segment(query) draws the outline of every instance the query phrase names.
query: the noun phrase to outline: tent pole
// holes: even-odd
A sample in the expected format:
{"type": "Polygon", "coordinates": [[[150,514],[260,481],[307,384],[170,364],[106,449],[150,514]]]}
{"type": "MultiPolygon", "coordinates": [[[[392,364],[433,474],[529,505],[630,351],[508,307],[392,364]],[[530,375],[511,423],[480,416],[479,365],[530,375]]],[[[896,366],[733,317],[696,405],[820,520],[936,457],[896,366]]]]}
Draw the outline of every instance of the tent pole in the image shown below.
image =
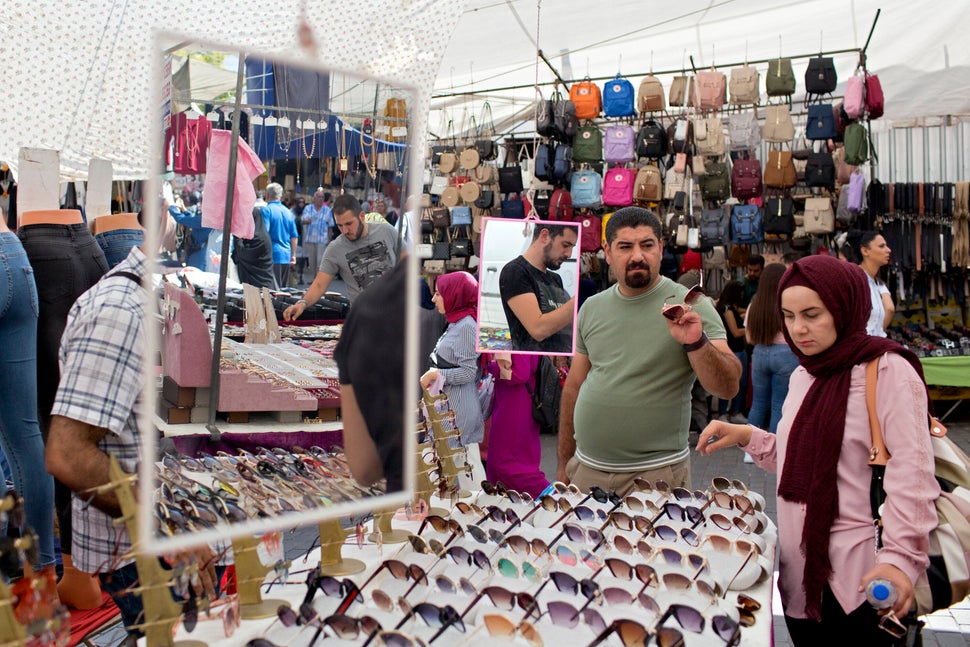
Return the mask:
{"type": "Polygon", "coordinates": [[[241,50],[238,54],[234,118],[232,126],[230,145],[230,152],[223,226],[223,232],[217,300],[216,319],[214,323],[214,333],[212,359],[210,370],[209,415],[206,427],[210,434],[210,442],[218,442],[221,438],[221,432],[215,424],[219,400],[220,380],[219,372],[221,356],[221,343],[223,335],[223,321],[225,310],[225,299],[228,270],[231,227],[235,188],[236,170],[240,129],[242,93],[244,74],[245,55],[241,50]]]}
{"type": "MultiPolygon", "coordinates": [[[[562,78],[558,71],[551,63],[546,57],[541,49],[537,50],[537,54],[546,65],[552,72],[560,84],[567,86],[566,82],[562,78]]],[[[528,87],[534,87],[535,83],[530,85],[522,86],[523,88],[528,87]]]]}

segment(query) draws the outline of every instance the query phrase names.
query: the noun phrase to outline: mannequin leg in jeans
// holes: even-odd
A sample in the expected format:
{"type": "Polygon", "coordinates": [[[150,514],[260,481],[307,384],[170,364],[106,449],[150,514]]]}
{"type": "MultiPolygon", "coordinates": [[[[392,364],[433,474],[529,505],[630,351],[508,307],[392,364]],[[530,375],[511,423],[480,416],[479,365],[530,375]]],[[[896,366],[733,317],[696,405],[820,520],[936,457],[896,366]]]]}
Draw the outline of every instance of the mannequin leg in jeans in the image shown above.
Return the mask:
{"type": "MultiPolygon", "coordinates": [[[[37,407],[36,339],[37,333],[38,301],[33,272],[22,246],[15,234],[7,232],[0,235],[0,354],[0,393],[17,395],[6,399],[0,410],[0,444],[9,464],[15,486],[24,500],[27,524],[37,532],[39,543],[39,561],[35,568],[55,564],[53,517],[54,499],[53,479],[46,472],[44,460],[44,446],[38,421],[37,407]]],[[[0,481],[0,497],[5,491],[5,484],[0,481]]]]}

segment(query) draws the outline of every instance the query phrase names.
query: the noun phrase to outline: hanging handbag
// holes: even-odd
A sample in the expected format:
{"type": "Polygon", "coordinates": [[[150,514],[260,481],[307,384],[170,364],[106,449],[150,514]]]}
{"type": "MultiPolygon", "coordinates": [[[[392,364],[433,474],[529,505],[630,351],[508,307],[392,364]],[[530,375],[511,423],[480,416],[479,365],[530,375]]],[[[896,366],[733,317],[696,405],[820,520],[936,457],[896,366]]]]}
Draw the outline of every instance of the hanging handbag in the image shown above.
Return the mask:
{"type": "Polygon", "coordinates": [[[505,194],[512,193],[520,193],[524,190],[522,178],[522,168],[519,162],[519,157],[513,163],[512,160],[516,153],[516,146],[514,141],[507,147],[505,166],[498,168],[500,192],[505,194]]]}
{"type": "Polygon", "coordinates": [[[673,77],[668,100],[669,106],[677,106],[681,107],[694,105],[694,95],[695,89],[693,77],[689,77],[685,75],[673,77]]]}
{"type": "MultiPolygon", "coordinates": [[[[472,243],[464,227],[460,228],[456,227],[452,234],[450,252],[452,258],[469,258],[472,254],[472,243]]],[[[469,215],[469,225],[470,223],[470,213],[469,215]]]]}
{"type": "Polygon", "coordinates": [[[476,168],[481,163],[481,157],[476,147],[469,147],[462,151],[459,157],[459,164],[462,169],[470,170],[476,168]]]}
{"type": "Polygon", "coordinates": [[[442,152],[439,158],[438,169],[441,173],[451,173],[457,170],[458,166],[458,156],[453,152],[442,152]]]}
{"type": "Polygon", "coordinates": [[[435,229],[432,215],[433,209],[427,208],[422,211],[421,223],[420,221],[422,235],[431,235],[435,229]]]}
{"type": "Polygon", "coordinates": [[[524,219],[526,214],[525,213],[524,202],[517,195],[516,197],[502,200],[501,203],[501,215],[503,218],[524,219]]]}
{"type": "Polygon", "coordinates": [[[450,216],[450,222],[453,227],[472,225],[471,211],[470,207],[464,206],[459,206],[451,209],[450,216]]]}
{"type": "Polygon", "coordinates": [[[461,196],[458,187],[454,186],[448,186],[442,193],[440,197],[440,203],[447,207],[453,207],[459,205],[461,202],[461,196]]]}
{"type": "Polygon", "coordinates": [[[473,170],[472,175],[473,179],[483,186],[495,184],[499,182],[499,170],[494,166],[483,164],[473,170]]]}
{"type": "Polygon", "coordinates": [[[447,229],[451,224],[450,212],[448,208],[442,207],[438,207],[430,210],[430,219],[433,229],[447,229]]]}
{"type": "MultiPolygon", "coordinates": [[[[970,464],[970,458],[953,441],[946,437],[947,429],[937,418],[929,417],[927,427],[920,425],[910,431],[916,433],[930,433],[934,463],[934,476],[940,486],[941,492],[934,502],[938,525],[931,530],[927,539],[929,566],[914,584],[916,613],[922,615],[946,608],[963,600],[970,592],[970,579],[960,575],[970,572],[970,464]]],[[[875,522],[877,551],[882,545],[882,525],[880,508],[886,498],[884,483],[886,465],[893,457],[884,443],[877,408],[878,358],[870,361],[866,369],[866,403],[872,441],[869,464],[872,471],[870,487],[870,511],[875,522]]]]}
{"type": "Polygon", "coordinates": [[[449,186],[449,177],[441,175],[436,175],[432,180],[429,191],[430,194],[440,196],[449,186]]]}
{"type": "Polygon", "coordinates": [[[424,260],[422,265],[424,273],[428,275],[439,275],[445,273],[445,260],[437,260],[427,259],[429,260],[424,260]]]}
{"type": "Polygon", "coordinates": [[[469,180],[461,184],[459,191],[461,199],[466,203],[470,204],[475,202],[481,195],[482,191],[481,186],[475,180],[469,180]]]}
{"type": "Polygon", "coordinates": [[[494,203],[494,192],[490,190],[482,190],[480,196],[474,202],[474,206],[479,209],[490,209],[494,203]]]}
{"type": "Polygon", "coordinates": [[[447,241],[438,241],[433,243],[432,244],[432,259],[445,261],[451,258],[451,243],[447,241]]]}

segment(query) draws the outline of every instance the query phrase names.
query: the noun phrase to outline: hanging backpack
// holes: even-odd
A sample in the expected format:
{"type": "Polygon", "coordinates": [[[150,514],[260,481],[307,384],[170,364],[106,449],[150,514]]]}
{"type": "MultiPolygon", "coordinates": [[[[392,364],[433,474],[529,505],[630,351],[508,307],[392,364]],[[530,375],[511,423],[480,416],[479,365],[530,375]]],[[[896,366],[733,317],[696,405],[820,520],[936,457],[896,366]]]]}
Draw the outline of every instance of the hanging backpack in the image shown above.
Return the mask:
{"type": "Polygon", "coordinates": [[[865,106],[867,115],[870,120],[880,118],[884,113],[884,96],[878,76],[867,72],[865,78],[865,106]]]}
{"type": "Polygon", "coordinates": [[[791,151],[770,150],[768,154],[768,159],[764,168],[763,182],[765,186],[773,188],[789,188],[795,185],[797,180],[797,175],[793,160],[791,151]]]}
{"type": "Polygon", "coordinates": [[[706,156],[723,157],[725,150],[724,142],[723,125],[721,119],[715,116],[708,117],[698,117],[693,119],[694,129],[694,138],[697,154],[706,156]]]}
{"type": "Polygon", "coordinates": [[[568,182],[572,171],[572,147],[567,144],[561,144],[556,147],[553,159],[552,177],[552,181],[558,184],[568,182]]]}
{"type": "Polygon", "coordinates": [[[635,133],[632,127],[627,124],[615,124],[607,127],[605,135],[604,152],[604,157],[607,163],[624,163],[636,160],[635,143],[635,133]]]}
{"type": "Polygon", "coordinates": [[[846,127],[844,137],[845,163],[852,165],[857,166],[862,164],[868,160],[869,150],[868,135],[865,127],[861,124],[857,122],[853,122],[846,127]]]}
{"type": "Polygon", "coordinates": [[[794,93],[796,85],[796,80],[793,71],[791,61],[788,57],[769,60],[768,71],[766,78],[766,89],[768,96],[789,96],[794,93]]]}
{"type": "Polygon", "coordinates": [[[763,190],[762,173],[760,163],[757,159],[739,159],[734,161],[731,176],[731,194],[740,201],[761,197],[763,190]]]}
{"type": "Polygon", "coordinates": [[[634,104],[634,90],[631,83],[617,74],[615,78],[604,85],[602,96],[603,96],[603,109],[606,117],[625,117],[635,115],[634,104]]]}
{"type": "Polygon", "coordinates": [[[573,221],[573,206],[571,193],[563,187],[559,187],[553,193],[550,199],[548,211],[548,220],[571,222],[573,221]]]}
{"type": "Polygon", "coordinates": [[[600,218],[590,213],[585,213],[574,217],[574,222],[578,222],[581,226],[581,230],[579,243],[581,252],[590,252],[594,253],[601,249],[601,236],[602,226],[600,218]]]}
{"type": "Polygon", "coordinates": [[[806,234],[815,235],[821,235],[833,233],[835,228],[835,216],[830,198],[826,197],[816,198],[807,198],[805,202],[804,221],[804,226],[806,234]]]}
{"type": "Polygon", "coordinates": [[[792,198],[775,196],[768,198],[765,202],[763,217],[762,221],[764,234],[769,234],[777,236],[791,236],[795,231],[794,208],[792,198]]]}
{"type": "Polygon", "coordinates": [[[706,173],[700,177],[698,181],[702,195],[705,200],[718,202],[723,201],[730,197],[731,193],[731,187],[727,164],[723,162],[706,162],[706,173]]]}
{"type": "Polygon", "coordinates": [[[599,207],[602,202],[602,177],[597,173],[590,170],[581,170],[572,174],[570,186],[570,190],[573,206],[585,208],[599,207]]]}
{"type": "Polygon", "coordinates": [[[654,120],[647,120],[637,133],[636,142],[636,153],[638,157],[644,157],[652,159],[658,159],[667,154],[668,147],[666,130],[654,120]]]}
{"type": "Polygon", "coordinates": [[[637,108],[640,113],[663,111],[666,109],[663,87],[659,79],[651,75],[647,75],[640,83],[637,94],[637,108]]]}
{"type": "Polygon", "coordinates": [[[805,88],[806,94],[811,94],[820,95],[832,93],[836,89],[837,83],[837,75],[833,58],[819,56],[809,60],[805,75],[805,88]]]}
{"type": "Polygon", "coordinates": [[[813,104],[808,106],[806,126],[806,139],[813,140],[821,140],[834,139],[837,135],[835,120],[831,104],[813,104]]]}
{"type": "Polygon", "coordinates": [[[696,97],[695,104],[700,110],[719,110],[726,103],[726,79],[724,74],[712,69],[697,72],[695,86],[696,97]]]}
{"type": "Polygon", "coordinates": [[[811,187],[833,188],[835,186],[836,172],[834,160],[832,154],[826,152],[814,152],[810,153],[806,164],[805,175],[806,184],[811,187]]]}
{"type": "Polygon", "coordinates": [[[533,161],[533,175],[538,180],[547,182],[551,180],[553,176],[553,165],[555,157],[555,143],[551,141],[540,143],[536,148],[535,157],[533,161]]]}
{"type": "Polygon", "coordinates": [[[539,135],[545,137],[551,137],[556,134],[555,109],[557,103],[555,99],[540,99],[537,104],[536,109],[536,130],[539,135]]]}
{"type": "Polygon", "coordinates": [[[764,127],[763,139],[768,142],[780,143],[785,142],[791,142],[795,134],[794,124],[791,117],[789,107],[783,104],[767,106],[764,127]]]}
{"type": "Polygon", "coordinates": [[[730,221],[726,207],[715,209],[703,210],[700,222],[700,241],[702,247],[709,247],[722,245],[726,245],[729,241],[730,234],[729,229],[730,221]]]}
{"type": "Polygon", "coordinates": [[[757,119],[753,111],[731,114],[728,121],[728,134],[730,141],[730,150],[734,151],[753,150],[759,148],[761,141],[761,129],[757,119]]]}
{"type": "Polygon", "coordinates": [[[573,140],[572,149],[572,156],[574,161],[581,163],[597,163],[602,161],[603,157],[603,133],[597,126],[591,123],[587,123],[579,128],[573,140]]]}
{"type": "Polygon", "coordinates": [[[849,78],[846,85],[843,102],[843,108],[849,119],[858,119],[863,113],[865,108],[864,87],[864,81],[862,77],[857,74],[849,78]]]}
{"type": "Polygon", "coordinates": [[[634,202],[638,205],[645,206],[649,203],[655,203],[660,202],[663,198],[663,179],[659,168],[651,163],[637,170],[634,189],[634,202]]]}
{"type": "Polygon", "coordinates": [[[847,189],[843,189],[847,194],[847,207],[850,212],[856,214],[860,213],[863,209],[864,203],[864,197],[866,193],[866,185],[865,176],[860,172],[851,174],[847,189]]]}
{"type": "Polygon", "coordinates": [[[633,205],[633,194],[636,172],[632,169],[620,167],[606,169],[603,185],[603,194],[602,199],[604,205],[623,207],[633,205]]]}
{"type": "Polygon", "coordinates": [[[755,104],[759,103],[760,97],[760,74],[756,68],[746,65],[742,67],[731,69],[730,78],[728,85],[730,93],[730,103],[733,105],[740,105],[755,104]]]}
{"type": "Polygon", "coordinates": [[[564,142],[570,142],[577,132],[579,125],[579,121],[574,103],[570,100],[561,100],[556,103],[554,111],[555,127],[555,133],[553,136],[564,142]]]}
{"type": "Polygon", "coordinates": [[[760,209],[755,205],[736,205],[732,208],[731,219],[731,238],[733,243],[741,245],[759,244],[763,239],[762,220],[760,209]]]}
{"type": "Polygon", "coordinates": [[[578,119],[585,120],[597,118],[602,110],[602,102],[600,90],[588,77],[586,79],[571,86],[569,93],[570,100],[575,104],[575,114],[578,119]]]}

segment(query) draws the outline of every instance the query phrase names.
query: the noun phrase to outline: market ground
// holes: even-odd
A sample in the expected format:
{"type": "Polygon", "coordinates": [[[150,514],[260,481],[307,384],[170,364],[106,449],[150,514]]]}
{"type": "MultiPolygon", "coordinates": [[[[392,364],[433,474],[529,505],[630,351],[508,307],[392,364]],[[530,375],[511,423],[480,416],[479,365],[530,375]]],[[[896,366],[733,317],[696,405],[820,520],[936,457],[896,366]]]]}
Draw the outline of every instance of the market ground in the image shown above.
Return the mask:
{"type": "MultiPolygon", "coordinates": [[[[702,457],[692,451],[692,479],[695,486],[702,487],[716,476],[721,475],[743,480],[751,489],[764,493],[767,501],[767,512],[772,519],[776,521],[775,477],[750,464],[742,463],[742,452],[725,450],[710,457],[702,457]]],[[[960,604],[926,618],[927,626],[923,633],[924,647],[970,647],[970,598],[960,604]]],[[[963,403],[954,412],[953,416],[946,420],[951,438],[965,451],[970,452],[970,403],[963,403]]],[[[298,557],[305,553],[315,538],[316,527],[300,529],[287,536],[286,554],[291,558],[298,557]]],[[[775,647],[791,647],[791,642],[781,612],[781,604],[776,591],[773,606],[775,647]]],[[[542,468],[547,477],[553,478],[556,470],[556,436],[542,436],[543,455],[542,468]]],[[[95,638],[91,643],[100,647],[114,647],[124,639],[124,630],[118,626],[95,638]]],[[[937,409],[943,413],[949,409],[949,403],[944,403],[937,409]]],[[[691,433],[692,445],[696,437],[696,433],[691,433]]]]}

